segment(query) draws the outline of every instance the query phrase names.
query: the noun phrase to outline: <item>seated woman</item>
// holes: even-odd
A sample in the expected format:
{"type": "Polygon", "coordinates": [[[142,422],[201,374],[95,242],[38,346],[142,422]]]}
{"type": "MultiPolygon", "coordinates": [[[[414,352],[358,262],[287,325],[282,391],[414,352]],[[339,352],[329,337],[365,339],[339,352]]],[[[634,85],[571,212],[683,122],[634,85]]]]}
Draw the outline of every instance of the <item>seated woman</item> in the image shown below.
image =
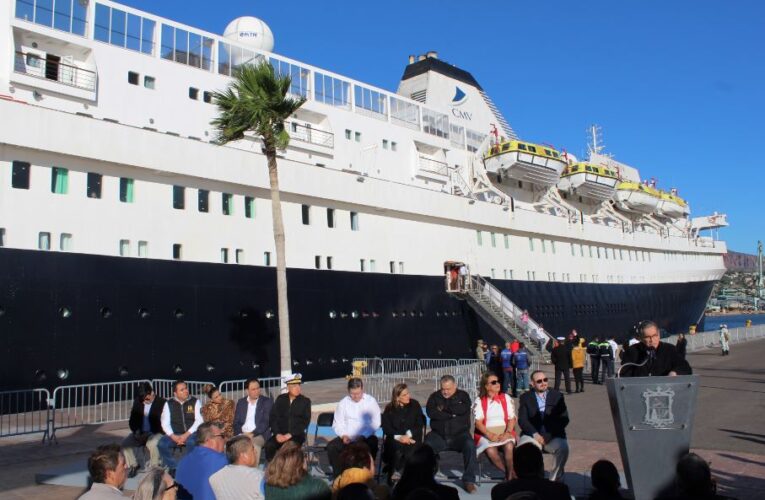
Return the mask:
{"type": "Polygon", "coordinates": [[[234,401],[224,398],[219,390],[214,386],[210,384],[206,384],[203,388],[203,392],[208,396],[209,400],[201,409],[201,414],[205,422],[215,422],[219,423],[223,430],[223,434],[227,440],[233,436],[233,430],[234,410],[235,406],[234,401]]]}
{"type": "Polygon", "coordinates": [[[517,419],[512,400],[507,394],[500,392],[500,382],[497,376],[492,372],[488,371],[481,378],[479,395],[474,406],[476,452],[478,456],[484,451],[495,466],[504,472],[507,480],[511,479],[513,468],[513,449],[516,443],[515,427],[517,419]],[[500,458],[500,451],[505,456],[500,458]]]}
{"type": "Polygon", "coordinates": [[[423,432],[425,421],[421,406],[418,401],[411,398],[407,385],[402,382],[393,387],[391,401],[385,408],[381,418],[382,427],[385,437],[383,455],[384,470],[387,474],[389,484],[392,480],[393,474],[401,471],[405,461],[411,453],[415,444],[423,443],[423,432]]]}
{"type": "Polygon", "coordinates": [[[276,453],[274,457],[268,464],[266,471],[265,497],[271,500],[330,500],[332,496],[331,490],[325,481],[311,476],[308,472],[306,458],[299,444],[293,441],[286,441],[276,453]]]}
{"type": "Polygon", "coordinates": [[[438,469],[437,456],[431,447],[425,444],[417,444],[414,448],[405,464],[401,478],[394,488],[392,498],[396,500],[435,498],[442,500],[459,500],[459,495],[457,489],[451,486],[439,484],[434,477],[438,469]]]}

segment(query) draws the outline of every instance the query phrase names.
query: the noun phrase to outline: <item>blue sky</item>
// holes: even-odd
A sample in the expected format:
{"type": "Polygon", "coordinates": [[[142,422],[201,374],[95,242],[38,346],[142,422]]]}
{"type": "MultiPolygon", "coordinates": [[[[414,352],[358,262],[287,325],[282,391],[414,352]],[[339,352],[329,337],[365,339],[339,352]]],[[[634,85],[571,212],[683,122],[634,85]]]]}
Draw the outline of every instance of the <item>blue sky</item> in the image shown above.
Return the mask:
{"type": "Polygon", "coordinates": [[[436,49],[442,59],[471,72],[490,95],[519,135],[527,140],[550,143],[579,155],[585,150],[587,126],[595,122],[603,127],[606,150],[619,160],[639,168],[644,178],[655,177],[663,188],[677,187],[691,205],[693,216],[708,215],[715,211],[727,214],[731,226],[719,233],[732,250],[754,253],[757,239],[765,239],[765,209],[762,202],[765,138],[765,0],[530,0],[457,2],[450,0],[325,1],[163,0],[121,0],[125,4],[220,34],[230,20],[243,15],[255,15],[268,23],[275,35],[275,52],[394,91],[410,55],[436,49]]]}

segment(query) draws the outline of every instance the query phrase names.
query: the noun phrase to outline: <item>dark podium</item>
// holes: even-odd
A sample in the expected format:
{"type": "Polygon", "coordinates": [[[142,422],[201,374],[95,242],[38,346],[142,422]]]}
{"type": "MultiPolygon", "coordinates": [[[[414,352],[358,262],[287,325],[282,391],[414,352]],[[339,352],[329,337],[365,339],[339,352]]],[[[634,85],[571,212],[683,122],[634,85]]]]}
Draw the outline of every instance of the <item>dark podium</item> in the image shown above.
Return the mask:
{"type": "Polygon", "coordinates": [[[698,387],[698,376],[610,378],[605,381],[623,464],[629,487],[636,500],[652,500],[673,486],[677,461],[689,451],[698,387]]]}

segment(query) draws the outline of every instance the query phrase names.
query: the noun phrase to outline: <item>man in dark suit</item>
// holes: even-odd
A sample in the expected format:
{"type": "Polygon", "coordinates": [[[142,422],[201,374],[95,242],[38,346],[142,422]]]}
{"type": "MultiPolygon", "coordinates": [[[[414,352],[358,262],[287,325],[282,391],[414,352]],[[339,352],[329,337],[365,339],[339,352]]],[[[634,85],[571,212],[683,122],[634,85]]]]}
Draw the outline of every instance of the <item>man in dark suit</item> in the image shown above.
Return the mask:
{"type": "Polygon", "coordinates": [[[551,355],[551,360],[555,368],[555,378],[554,389],[558,392],[560,389],[561,376],[564,378],[566,393],[571,395],[570,372],[572,364],[571,357],[571,349],[563,337],[558,337],[557,340],[559,342],[557,346],[553,348],[551,355]]]}
{"type": "Polygon", "coordinates": [[[244,434],[251,437],[258,459],[261,455],[262,448],[271,437],[271,433],[269,420],[271,411],[273,406],[273,402],[269,397],[261,395],[261,388],[258,379],[248,379],[245,383],[245,387],[248,395],[238,400],[236,405],[233,426],[234,435],[244,434]]]}
{"type": "Polygon", "coordinates": [[[565,484],[551,481],[544,478],[544,466],[542,452],[534,445],[528,443],[513,449],[513,467],[516,477],[508,481],[498,484],[491,489],[491,500],[505,500],[513,494],[523,492],[535,492],[538,498],[549,500],[570,500],[571,496],[568,488],[565,484]]]}
{"type": "Polygon", "coordinates": [[[569,452],[565,429],[569,422],[567,410],[563,395],[557,390],[549,389],[548,378],[542,370],[536,370],[531,374],[532,390],[525,393],[519,398],[518,422],[522,432],[519,446],[528,443],[532,443],[542,450],[553,455],[553,465],[550,477],[551,481],[561,481],[569,452]]]}
{"type": "Polygon", "coordinates": [[[662,376],[689,375],[693,372],[687,361],[679,355],[674,345],[660,341],[660,332],[657,324],[652,321],[643,321],[638,326],[640,342],[628,347],[622,360],[622,368],[620,372],[622,376],[631,377],[662,376]],[[633,363],[629,367],[627,363],[633,363]]]}
{"type": "Polygon", "coordinates": [[[145,447],[149,452],[150,459],[149,466],[159,466],[161,462],[158,446],[159,441],[163,434],[161,423],[161,416],[165,403],[163,398],[156,396],[150,383],[144,382],[139,385],[129,418],[129,427],[132,433],[125,438],[121,446],[124,454],[129,476],[134,478],[139,468],[139,461],[136,456],[136,450],[145,447]]]}
{"type": "Polygon", "coordinates": [[[277,397],[272,408],[269,419],[272,435],[270,439],[265,443],[264,449],[267,460],[271,460],[282,445],[288,441],[293,441],[300,445],[306,441],[306,433],[311,417],[311,400],[301,394],[301,388],[302,378],[300,374],[294,374],[286,379],[287,392],[277,397]]]}

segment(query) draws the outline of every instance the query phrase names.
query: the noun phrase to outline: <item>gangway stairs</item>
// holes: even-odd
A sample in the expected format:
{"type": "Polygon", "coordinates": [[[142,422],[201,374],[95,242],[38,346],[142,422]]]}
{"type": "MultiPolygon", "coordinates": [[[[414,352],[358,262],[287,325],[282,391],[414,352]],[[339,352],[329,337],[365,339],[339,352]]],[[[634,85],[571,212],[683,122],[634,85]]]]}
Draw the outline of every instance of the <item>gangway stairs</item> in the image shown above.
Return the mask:
{"type": "Polygon", "coordinates": [[[523,311],[497,288],[479,275],[470,275],[466,281],[465,286],[456,291],[446,290],[462,297],[491,328],[508,343],[517,340],[524,343],[527,350],[535,359],[544,362],[549,362],[549,351],[540,348],[539,334],[543,332],[545,338],[544,347],[554,340],[551,335],[539,327],[539,326],[530,316],[525,326],[521,319],[523,311]]]}

